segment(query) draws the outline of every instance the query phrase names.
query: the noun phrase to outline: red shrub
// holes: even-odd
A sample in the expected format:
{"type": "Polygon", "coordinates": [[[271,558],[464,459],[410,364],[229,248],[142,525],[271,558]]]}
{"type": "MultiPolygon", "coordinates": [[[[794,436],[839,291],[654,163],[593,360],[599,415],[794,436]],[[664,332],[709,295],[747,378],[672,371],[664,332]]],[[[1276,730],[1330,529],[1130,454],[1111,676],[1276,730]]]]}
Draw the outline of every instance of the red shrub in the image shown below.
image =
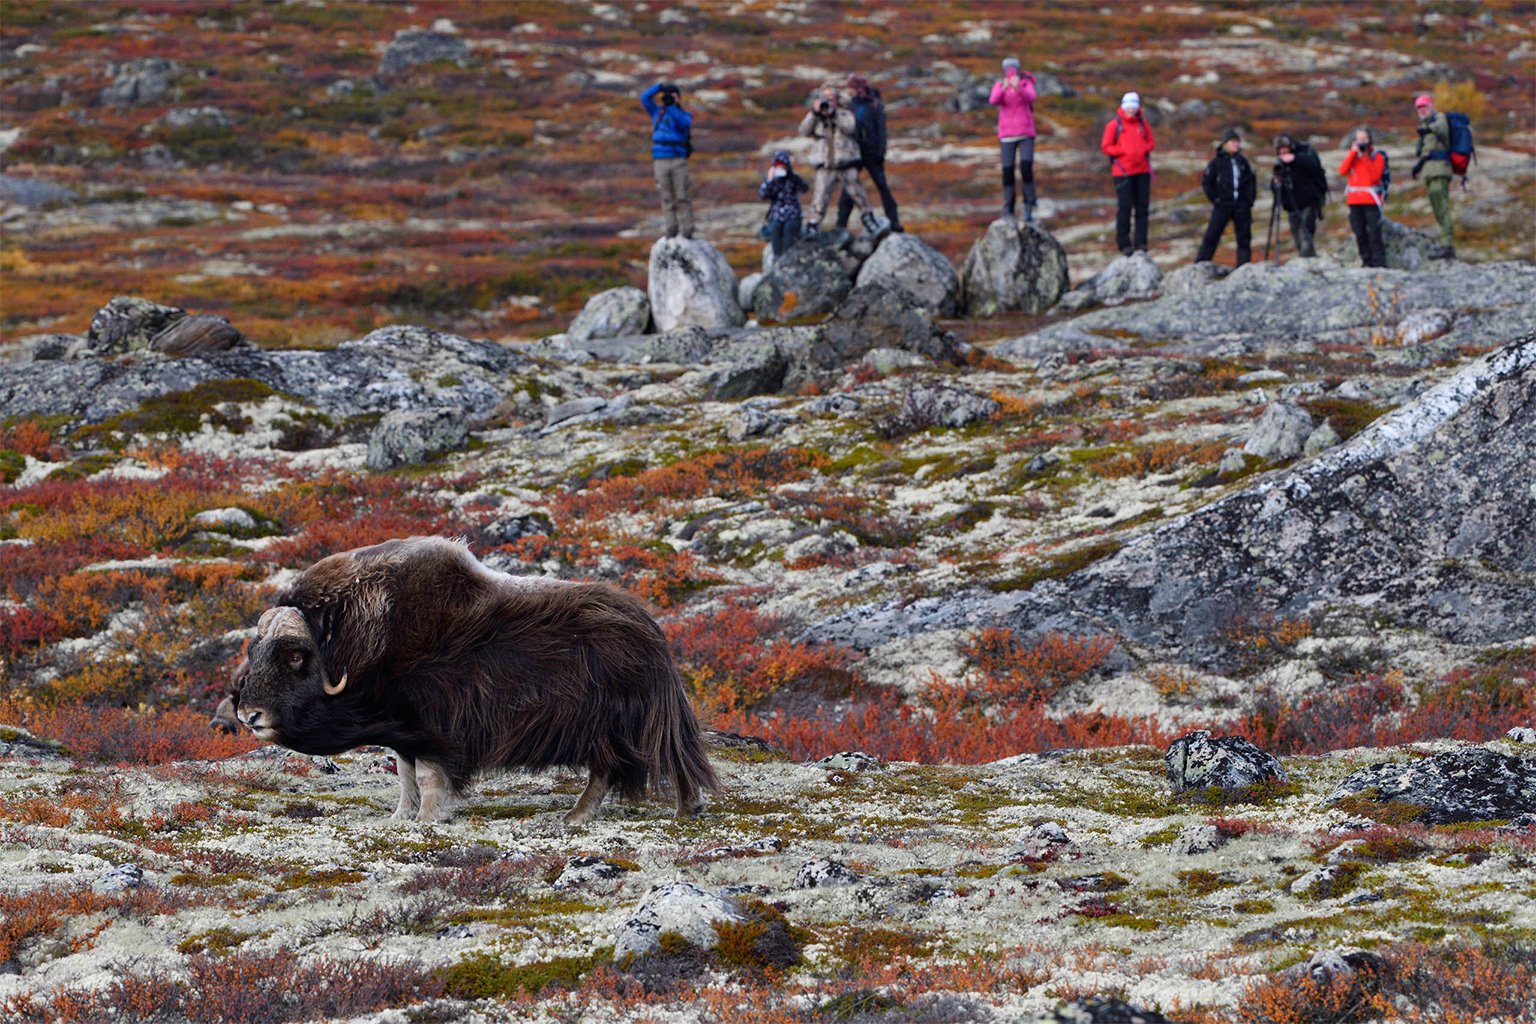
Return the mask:
{"type": "Polygon", "coordinates": [[[152,712],[74,704],[50,706],[6,700],[0,702],[0,720],[17,723],[39,736],[61,742],[76,758],[101,763],[157,764],[181,760],[220,760],[255,749],[262,743],[245,734],[228,734],[210,729],[207,714],[183,708],[152,712]]]}

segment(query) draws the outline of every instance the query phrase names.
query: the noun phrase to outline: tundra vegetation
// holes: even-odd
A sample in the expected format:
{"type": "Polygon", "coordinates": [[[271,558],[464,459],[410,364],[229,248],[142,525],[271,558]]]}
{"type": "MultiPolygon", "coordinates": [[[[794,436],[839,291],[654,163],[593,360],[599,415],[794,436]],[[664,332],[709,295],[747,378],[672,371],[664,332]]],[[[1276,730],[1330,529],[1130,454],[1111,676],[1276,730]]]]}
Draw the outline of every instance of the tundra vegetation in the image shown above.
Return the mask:
{"type": "MultiPolygon", "coordinates": [[[[954,627],[874,650],[810,639],[806,627],[875,599],[906,609],[961,590],[1006,598],[1073,578],[1167,521],[1285,472],[1298,459],[1228,458],[1265,407],[1261,389],[1295,385],[1305,411],[1346,439],[1510,337],[1403,345],[1394,300],[1372,293],[1374,323],[1346,341],[1189,354],[1173,338],[1007,363],[985,347],[1041,325],[1037,317],[943,324],[977,345],[963,365],[882,370],[865,361],[772,407],[791,420],[778,437],[730,440],[746,402],[708,400],[678,365],[566,364],[535,357],[462,451],[386,473],[366,470],[360,450],[373,420],[328,414],[253,379],[202,384],[99,422],[23,415],[0,426],[0,1021],[345,1020],[396,1006],[416,1020],[879,1022],[1009,1020],[1090,995],[1120,996],[1189,1024],[1529,1020],[1536,983],[1536,836],[1526,820],[1424,824],[1418,807],[1371,793],[1325,802],[1355,769],[1481,744],[1514,757],[1531,748],[1500,737],[1536,722],[1536,648],[1446,641],[1381,613],[1237,616],[1199,657],[1069,625],[1027,633],[996,624],[954,627]],[[519,574],[613,582],[654,608],[713,749],[723,788],[699,819],[675,821],[659,805],[613,803],[581,831],[559,823],[586,780],[571,771],[484,776],[449,824],[386,824],[397,768],[382,748],[311,759],[207,726],[261,614],[296,573],[337,551],[419,533],[464,539],[487,564],[519,574]],[[734,896],[742,912],[702,943],[669,931],[644,955],[615,955],[615,933],[651,887],[681,877],[734,896]],[[1284,761],[1287,783],[1172,793],[1161,751],[1197,727],[1244,738],[1284,761]],[[901,418],[914,389],[937,380],[992,398],[994,415],[958,429],[901,418]],[[636,394],[660,415],[544,430],[546,410],[568,396],[636,394]],[[1307,969],[1315,953],[1343,949],[1364,965],[1343,975],[1307,969]],[[829,859],[835,884],[796,885],[802,866],[829,859]],[[812,401],[840,395],[853,412],[814,411],[812,401]]],[[[989,4],[719,5],[54,3],[8,0],[0,21],[6,170],[60,182],[74,193],[5,216],[0,347],[48,330],[80,333],[109,296],[128,293],[227,317],[265,348],[324,348],[400,322],[510,343],[557,331],[594,291],[644,281],[654,202],[634,92],[656,77],[678,77],[701,115],[695,172],[709,229],[738,272],[758,265],[749,184],[822,72],[858,60],[892,104],[891,176],[908,226],[957,264],[992,216],[994,147],[986,114],[937,113],[969,75],[988,77],[1006,52],[1078,89],[1041,102],[1041,183],[1080,280],[1105,250],[1107,198],[1093,132],[1126,84],[1165,83],[1178,108],[1160,126],[1159,245],[1192,253],[1199,163],[1219,127],[1242,122],[1260,140],[1306,116],[1320,139],[1368,119],[1400,150],[1413,138],[1403,101],[1426,70],[1459,80],[1490,170],[1456,209],[1464,259],[1531,259],[1532,147],[1529,5],[1149,5],[1030,9],[1031,31],[1014,33],[989,4]],[[378,75],[381,45],[444,17],[471,43],[467,56],[378,75]],[[118,106],[98,97],[140,58],[174,61],[164,98],[118,106]],[[230,122],[165,114],[216,106],[230,122]]],[[[1431,222],[1420,192],[1393,211],[1405,224],[1431,222]]]]}

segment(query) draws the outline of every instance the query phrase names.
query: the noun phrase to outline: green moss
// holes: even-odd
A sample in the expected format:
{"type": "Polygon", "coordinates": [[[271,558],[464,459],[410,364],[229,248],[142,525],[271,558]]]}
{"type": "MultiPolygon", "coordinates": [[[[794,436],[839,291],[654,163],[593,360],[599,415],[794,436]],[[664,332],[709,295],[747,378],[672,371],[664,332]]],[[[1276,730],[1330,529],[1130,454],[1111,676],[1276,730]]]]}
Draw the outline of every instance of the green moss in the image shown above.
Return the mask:
{"type": "Polygon", "coordinates": [[[52,471],[46,478],[51,481],[73,481],[86,479],[114,466],[120,459],[116,453],[104,452],[91,454],[71,462],[52,471]]]}
{"type": "Polygon", "coordinates": [[[1300,783],[1295,780],[1285,783],[1271,782],[1229,789],[1211,787],[1186,791],[1178,796],[1182,802],[1217,806],[1248,805],[1264,805],[1278,800],[1301,795],[1303,791],[1300,783]]]}
{"type": "Polygon", "coordinates": [[[1147,848],[1171,845],[1182,831],[1182,825],[1175,823],[1163,827],[1142,838],[1139,842],[1142,847],[1147,848]]]}
{"type": "Polygon", "coordinates": [[[1203,896],[1233,886],[1236,882],[1215,872],[1201,869],[1179,870],[1176,874],[1185,891],[1193,896],[1203,896]]]}
{"type": "Polygon", "coordinates": [[[9,484],[17,480],[25,469],[26,457],[22,453],[9,449],[0,449],[0,483],[9,484]]]}
{"type": "Polygon", "coordinates": [[[449,919],[450,923],[459,924],[478,922],[489,922],[505,927],[528,926],[542,919],[553,917],[588,913],[598,910],[598,906],[580,899],[555,893],[541,895],[525,894],[507,906],[469,909],[455,913],[449,919]]]}
{"type": "Polygon", "coordinates": [[[361,871],[345,869],[332,869],[320,871],[311,871],[303,869],[286,874],[277,884],[278,890],[289,890],[316,887],[332,887],[356,883],[364,880],[365,874],[361,871]]]}
{"type": "Polygon", "coordinates": [[[1336,396],[1325,396],[1302,402],[1302,406],[1319,422],[1326,418],[1342,441],[1350,438],[1388,411],[1389,407],[1377,405],[1363,400],[1336,396]]]}
{"type": "Polygon", "coordinates": [[[228,403],[244,403],[261,401],[277,393],[270,387],[253,379],[236,378],[203,383],[189,390],[146,399],[136,410],[118,414],[99,423],[86,426],[76,432],[76,439],[106,438],[111,435],[189,434],[198,432],[205,416],[214,425],[240,434],[251,425],[248,418],[220,411],[218,407],[228,403]]]}
{"type": "Polygon", "coordinates": [[[254,937],[257,933],[240,931],[226,926],[219,926],[195,933],[177,945],[177,950],[184,954],[208,953],[217,956],[225,956],[248,939],[254,937]]]}
{"type": "Polygon", "coordinates": [[[1374,799],[1379,793],[1372,787],[1358,795],[1343,797],[1333,802],[1333,806],[1347,815],[1365,817],[1389,825],[1403,825],[1416,820],[1426,810],[1422,806],[1410,803],[1393,801],[1385,802],[1374,799]]]}
{"type": "Polygon", "coordinates": [[[1274,903],[1268,899],[1256,898],[1236,901],[1233,905],[1233,910],[1242,914],[1262,914],[1274,912],[1275,907],[1274,903]]]}
{"type": "Polygon", "coordinates": [[[1002,870],[1002,865],[970,864],[960,865],[954,872],[959,877],[983,879],[992,877],[1002,870]]]}
{"type": "Polygon", "coordinates": [[[988,584],[993,591],[1003,592],[1030,589],[1042,580],[1064,578],[1116,553],[1123,546],[1121,541],[1114,539],[1104,539],[1082,545],[1046,561],[1042,564],[1017,575],[988,584]]]}
{"type": "Polygon", "coordinates": [[[568,990],[574,988],[598,965],[611,962],[612,947],[602,947],[587,956],[555,957],[520,966],[506,965],[493,953],[473,953],[439,972],[439,977],[448,996],[466,1000],[504,998],[522,993],[537,995],[550,990],[568,990]]]}
{"type": "Polygon", "coordinates": [[[1111,927],[1121,927],[1139,931],[1153,931],[1162,926],[1159,921],[1129,913],[1121,912],[1090,919],[1098,924],[1111,927]]]}

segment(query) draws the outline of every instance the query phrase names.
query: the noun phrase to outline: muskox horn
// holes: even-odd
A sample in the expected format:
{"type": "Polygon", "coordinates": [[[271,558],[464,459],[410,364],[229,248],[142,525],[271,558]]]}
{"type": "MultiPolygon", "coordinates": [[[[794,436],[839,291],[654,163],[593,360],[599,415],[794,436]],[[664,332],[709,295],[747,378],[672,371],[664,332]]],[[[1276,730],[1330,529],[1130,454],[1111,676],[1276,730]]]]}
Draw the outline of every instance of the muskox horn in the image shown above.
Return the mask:
{"type": "Polygon", "coordinates": [[[295,636],[312,639],[308,624],[299,609],[289,606],[281,606],[267,610],[262,614],[257,625],[257,639],[283,636],[295,636]]]}
{"type": "Polygon", "coordinates": [[[348,672],[344,672],[340,680],[334,686],[328,682],[322,682],[324,692],[328,695],[333,696],[340,694],[345,688],[348,682],[348,672]]]}

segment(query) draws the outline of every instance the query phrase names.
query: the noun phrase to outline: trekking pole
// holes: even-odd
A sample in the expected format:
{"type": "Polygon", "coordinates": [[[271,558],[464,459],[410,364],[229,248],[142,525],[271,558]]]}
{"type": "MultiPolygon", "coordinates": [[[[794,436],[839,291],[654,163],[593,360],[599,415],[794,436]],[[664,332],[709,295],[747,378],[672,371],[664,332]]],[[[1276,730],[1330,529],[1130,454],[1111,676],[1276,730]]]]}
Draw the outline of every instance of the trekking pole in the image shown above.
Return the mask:
{"type": "MultiPolygon", "coordinates": [[[[1272,202],[1272,209],[1266,241],[1264,261],[1269,263],[1271,256],[1271,245],[1273,241],[1279,208],[1277,203],[1272,202]]],[[[1278,256],[1277,250],[1275,255],[1278,256]]]]}

